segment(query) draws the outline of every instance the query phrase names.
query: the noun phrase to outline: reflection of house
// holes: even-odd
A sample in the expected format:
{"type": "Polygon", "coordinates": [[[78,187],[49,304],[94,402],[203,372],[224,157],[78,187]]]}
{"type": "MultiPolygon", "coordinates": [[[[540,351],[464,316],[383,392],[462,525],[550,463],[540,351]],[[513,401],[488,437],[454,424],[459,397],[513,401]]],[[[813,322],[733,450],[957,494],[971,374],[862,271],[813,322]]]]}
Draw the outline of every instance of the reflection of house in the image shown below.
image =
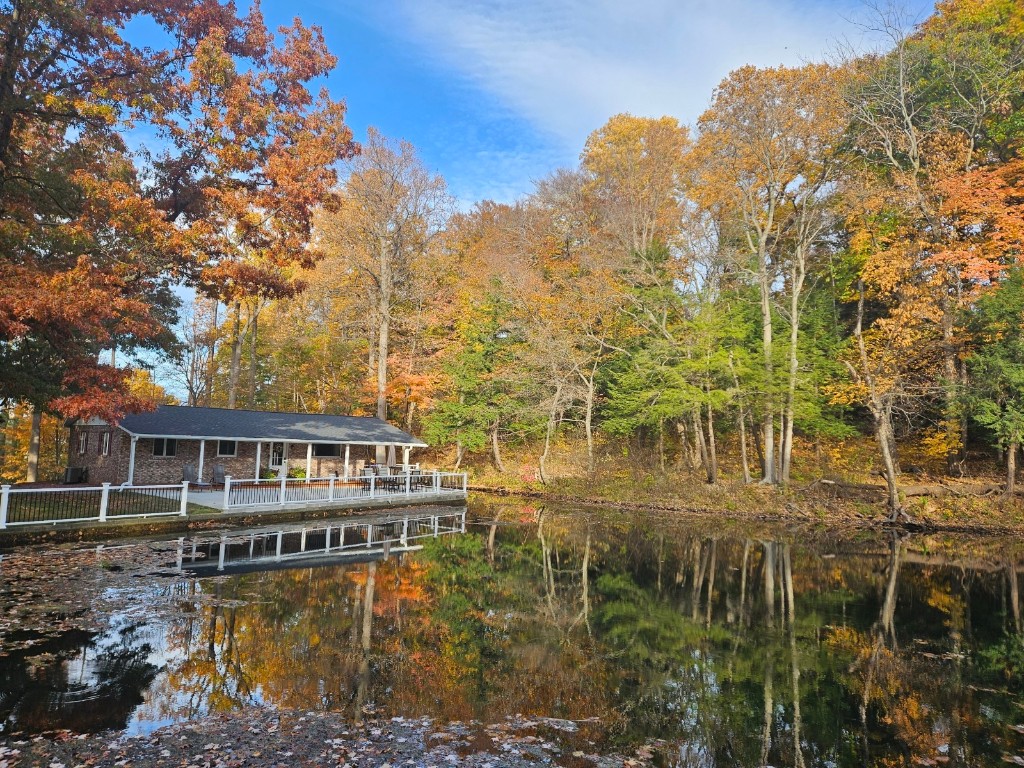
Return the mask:
{"type": "Polygon", "coordinates": [[[127,416],[116,428],[98,419],[72,423],[69,445],[69,466],[87,468],[89,483],[171,484],[186,479],[218,483],[224,474],[240,479],[295,469],[306,471],[309,476],[352,475],[373,456],[377,445],[395,451],[402,448],[402,463],[408,463],[409,450],[427,444],[385,422],[375,418],[161,405],[155,411],[127,416]]]}

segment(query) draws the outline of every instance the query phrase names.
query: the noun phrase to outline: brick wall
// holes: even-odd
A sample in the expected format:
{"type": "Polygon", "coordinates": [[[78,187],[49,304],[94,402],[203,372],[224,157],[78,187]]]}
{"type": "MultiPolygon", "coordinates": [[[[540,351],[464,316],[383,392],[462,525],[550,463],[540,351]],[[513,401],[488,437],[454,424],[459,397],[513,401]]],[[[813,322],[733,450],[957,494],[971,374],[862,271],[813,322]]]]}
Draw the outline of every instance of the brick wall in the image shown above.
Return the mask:
{"type": "Polygon", "coordinates": [[[127,480],[127,469],[130,438],[123,430],[104,425],[75,425],[70,432],[68,467],[85,467],[88,471],[88,485],[98,485],[106,481],[112,484],[121,484],[127,480]],[[108,456],[101,454],[103,433],[110,434],[110,447],[108,456]],[[79,437],[83,433],[86,437],[85,454],[79,452],[79,437]]]}
{"type": "MultiPolygon", "coordinates": [[[[105,481],[117,485],[128,481],[131,437],[122,430],[103,425],[75,425],[71,430],[68,466],[88,468],[88,483],[95,486],[105,481]],[[105,432],[110,434],[110,455],[101,455],[102,436],[105,432]],[[87,435],[86,453],[79,455],[79,436],[82,432],[87,435]]],[[[185,465],[190,464],[198,471],[200,440],[177,440],[175,456],[153,456],[154,439],[141,438],[137,440],[133,483],[137,485],[175,484],[183,481],[185,465]]],[[[255,477],[256,442],[236,442],[236,457],[217,457],[218,440],[206,440],[201,482],[212,483],[215,465],[223,466],[224,474],[236,479],[251,479],[255,477]]],[[[342,455],[337,457],[313,457],[311,464],[312,477],[325,477],[333,473],[339,476],[344,475],[344,456],[342,447],[342,455]]],[[[290,469],[306,470],[307,444],[290,444],[288,448],[288,465],[290,469]]],[[[352,446],[350,457],[350,475],[354,477],[365,462],[365,446],[352,446]]],[[[263,442],[259,466],[263,472],[268,471],[271,454],[270,442],[263,442]]]]}

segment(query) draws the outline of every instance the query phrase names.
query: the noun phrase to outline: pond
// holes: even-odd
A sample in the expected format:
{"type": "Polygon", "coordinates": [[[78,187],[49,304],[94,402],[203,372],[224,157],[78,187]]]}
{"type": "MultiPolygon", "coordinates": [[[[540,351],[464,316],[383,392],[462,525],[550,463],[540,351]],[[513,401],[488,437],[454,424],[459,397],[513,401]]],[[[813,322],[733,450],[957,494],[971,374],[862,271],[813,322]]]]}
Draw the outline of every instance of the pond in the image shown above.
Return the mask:
{"type": "Polygon", "coordinates": [[[714,519],[674,520],[661,516],[475,500],[465,533],[424,539],[424,548],[359,563],[337,557],[199,575],[176,567],[177,540],[29,548],[6,553],[0,566],[0,739],[46,731],[146,733],[164,725],[253,706],[343,712],[349,718],[408,716],[489,723],[511,715],[562,718],[580,723],[576,738],[612,751],[652,744],[662,765],[843,766],[1024,764],[1024,627],[1019,586],[1024,548],[1020,541],[903,537],[884,532],[843,534],[806,528],[745,528],[714,519]]]}

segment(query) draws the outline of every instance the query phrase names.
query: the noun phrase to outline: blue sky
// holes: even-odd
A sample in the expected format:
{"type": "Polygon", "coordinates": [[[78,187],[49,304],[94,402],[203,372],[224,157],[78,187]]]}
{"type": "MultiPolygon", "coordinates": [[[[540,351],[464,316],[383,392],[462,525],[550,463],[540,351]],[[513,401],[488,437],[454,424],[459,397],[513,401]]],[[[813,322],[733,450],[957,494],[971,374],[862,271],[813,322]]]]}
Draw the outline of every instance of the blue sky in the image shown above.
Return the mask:
{"type": "MultiPolygon", "coordinates": [[[[866,14],[861,0],[559,0],[386,0],[378,3],[347,0],[264,0],[267,22],[276,26],[298,16],[307,23],[320,25],[340,63],[327,82],[331,92],[348,103],[348,121],[360,139],[371,124],[388,136],[413,142],[428,166],[441,173],[464,208],[483,198],[508,202],[530,191],[533,182],[558,167],[575,165],[587,135],[619,111],[648,116],[672,115],[691,124],[707,105],[715,86],[731,70],[746,63],[760,65],[795,64],[828,56],[843,39],[859,49],[871,44],[855,21],[866,14]]],[[[911,13],[920,19],[929,13],[930,3],[911,0],[911,13]]]]}

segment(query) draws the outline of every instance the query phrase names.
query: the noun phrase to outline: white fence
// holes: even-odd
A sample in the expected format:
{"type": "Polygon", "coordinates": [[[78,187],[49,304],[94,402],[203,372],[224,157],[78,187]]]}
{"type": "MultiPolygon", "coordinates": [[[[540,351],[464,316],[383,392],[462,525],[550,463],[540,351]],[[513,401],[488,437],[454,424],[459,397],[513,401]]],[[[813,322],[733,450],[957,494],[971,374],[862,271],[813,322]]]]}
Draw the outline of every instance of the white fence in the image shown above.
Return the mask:
{"type": "Polygon", "coordinates": [[[83,522],[104,522],[114,519],[178,516],[187,515],[188,482],[172,485],[116,486],[106,483],[96,487],[48,488],[13,488],[8,485],[0,486],[0,529],[23,525],[83,522]]]}
{"type": "Polygon", "coordinates": [[[325,503],[355,499],[374,499],[392,497],[428,497],[451,492],[467,494],[467,473],[435,472],[413,472],[396,475],[359,477],[345,481],[335,476],[303,479],[285,478],[278,480],[235,480],[229,476],[225,478],[222,508],[228,509],[325,503]]]}

